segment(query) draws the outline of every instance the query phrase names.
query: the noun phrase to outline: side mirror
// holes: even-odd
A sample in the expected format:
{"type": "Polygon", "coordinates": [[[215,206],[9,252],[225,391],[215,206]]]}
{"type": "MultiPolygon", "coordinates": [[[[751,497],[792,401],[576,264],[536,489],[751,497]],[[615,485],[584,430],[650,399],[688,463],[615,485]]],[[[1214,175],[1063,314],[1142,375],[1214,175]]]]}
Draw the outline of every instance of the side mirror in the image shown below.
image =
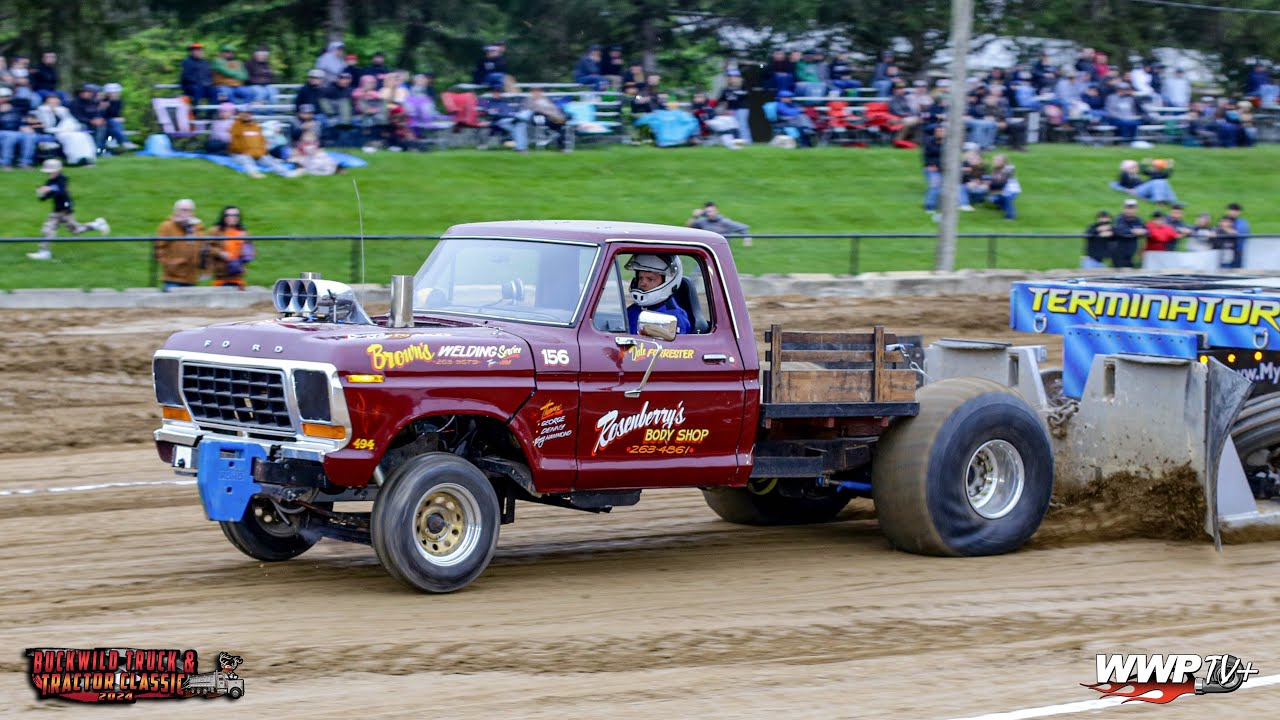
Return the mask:
{"type": "Polygon", "coordinates": [[[651,337],[666,341],[673,341],[677,335],[678,323],[676,316],[653,311],[642,311],[638,317],[638,330],[640,335],[651,337]]]}

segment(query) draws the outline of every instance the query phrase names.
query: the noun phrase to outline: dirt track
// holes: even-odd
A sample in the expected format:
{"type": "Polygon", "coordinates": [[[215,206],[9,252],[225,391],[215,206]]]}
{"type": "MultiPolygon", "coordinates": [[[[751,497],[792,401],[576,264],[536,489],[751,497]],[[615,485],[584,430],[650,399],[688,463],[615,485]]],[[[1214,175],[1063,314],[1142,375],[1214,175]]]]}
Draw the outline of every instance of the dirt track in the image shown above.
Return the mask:
{"type": "MultiPolygon", "coordinates": [[[[716,520],[695,491],[662,491],[606,517],[521,505],[517,524],[505,528],[494,565],[471,589],[430,598],[405,591],[382,572],[369,548],[325,541],[298,560],[265,567],[238,554],[203,516],[193,486],[148,486],[84,492],[5,495],[12,489],[174,479],[147,443],[156,422],[148,375],[150,354],[170,329],[246,314],[228,311],[180,317],[138,311],[88,320],[68,312],[18,312],[0,346],[0,538],[7,549],[0,579],[1,715],[101,712],[34,700],[24,677],[26,646],[195,647],[205,667],[224,648],[245,657],[246,698],[236,702],[143,703],[124,712],[131,717],[226,714],[326,717],[398,716],[646,718],[757,717],[951,718],[1090,699],[1095,654],[1115,652],[1229,652],[1253,661],[1264,675],[1280,673],[1280,570],[1276,542],[1234,546],[1218,557],[1207,544],[1147,541],[1089,542],[1089,527],[1053,527],[1027,550],[999,558],[944,560],[893,553],[879,535],[869,506],[856,504],[831,526],[766,530],[735,527],[716,520]]],[[[790,298],[757,303],[752,312],[758,331],[774,319],[815,328],[883,323],[897,331],[1010,339],[1002,297],[801,302],[790,298]]],[[[1168,706],[1110,709],[1101,714],[1181,718],[1274,716],[1280,685],[1224,696],[1185,697],[1168,706]]]]}

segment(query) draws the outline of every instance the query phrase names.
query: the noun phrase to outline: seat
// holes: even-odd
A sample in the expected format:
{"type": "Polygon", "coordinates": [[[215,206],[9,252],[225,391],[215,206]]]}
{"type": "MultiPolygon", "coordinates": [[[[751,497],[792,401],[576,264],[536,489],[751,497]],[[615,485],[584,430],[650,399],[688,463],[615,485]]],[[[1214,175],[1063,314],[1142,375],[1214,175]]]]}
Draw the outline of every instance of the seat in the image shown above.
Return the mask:
{"type": "Polygon", "coordinates": [[[209,121],[191,119],[191,106],[184,98],[152,98],[152,105],[163,133],[173,138],[187,138],[207,134],[209,121]]]}
{"type": "Polygon", "coordinates": [[[672,297],[679,306],[685,311],[689,318],[693,334],[705,334],[710,330],[710,325],[702,310],[693,281],[687,277],[683,277],[680,282],[672,290],[672,297]]]}

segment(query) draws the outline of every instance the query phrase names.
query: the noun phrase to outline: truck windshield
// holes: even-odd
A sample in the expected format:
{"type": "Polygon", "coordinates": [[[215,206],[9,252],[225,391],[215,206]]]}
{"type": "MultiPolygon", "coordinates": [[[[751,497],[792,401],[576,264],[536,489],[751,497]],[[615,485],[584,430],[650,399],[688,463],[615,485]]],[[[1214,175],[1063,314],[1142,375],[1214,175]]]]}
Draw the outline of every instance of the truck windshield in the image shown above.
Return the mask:
{"type": "Polygon", "coordinates": [[[442,239],[414,277],[414,310],[506,319],[524,322],[567,324],[574,322],[599,251],[594,245],[503,239],[442,239]]]}

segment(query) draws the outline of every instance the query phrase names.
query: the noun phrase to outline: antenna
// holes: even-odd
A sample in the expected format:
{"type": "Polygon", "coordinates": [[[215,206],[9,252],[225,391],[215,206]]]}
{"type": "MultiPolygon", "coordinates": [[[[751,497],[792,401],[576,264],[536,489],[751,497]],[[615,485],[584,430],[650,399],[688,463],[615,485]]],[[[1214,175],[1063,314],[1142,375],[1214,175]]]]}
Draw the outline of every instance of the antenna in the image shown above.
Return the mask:
{"type": "Polygon", "coordinates": [[[357,203],[360,241],[360,282],[362,295],[366,292],[365,283],[365,245],[362,204],[357,181],[354,175],[352,178],[353,186],[357,203]]]}

